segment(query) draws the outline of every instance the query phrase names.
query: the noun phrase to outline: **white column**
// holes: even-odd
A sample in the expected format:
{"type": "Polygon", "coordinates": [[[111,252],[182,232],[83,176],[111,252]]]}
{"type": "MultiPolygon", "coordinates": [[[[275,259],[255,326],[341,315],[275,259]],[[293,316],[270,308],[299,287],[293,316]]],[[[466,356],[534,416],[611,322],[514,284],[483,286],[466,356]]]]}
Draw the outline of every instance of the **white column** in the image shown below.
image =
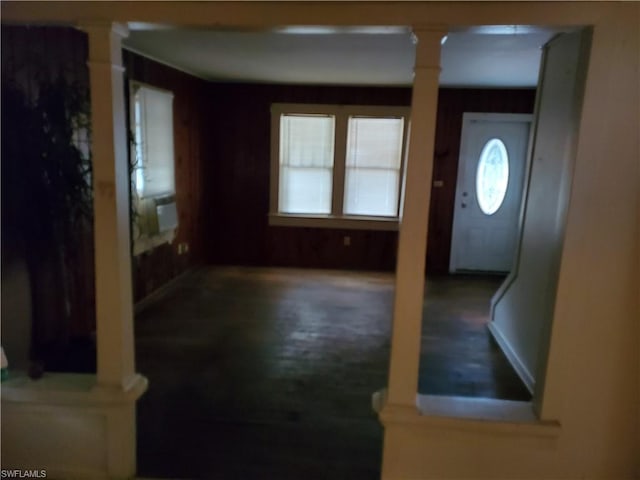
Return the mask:
{"type": "Polygon", "coordinates": [[[401,217],[397,261],[394,309],[390,365],[387,399],[387,406],[409,407],[415,409],[417,394],[423,300],[428,223],[432,175],[440,62],[441,39],[447,32],[443,29],[426,28],[413,30],[417,42],[415,72],[413,83],[411,121],[406,169],[404,199],[401,217]]]}
{"type": "Polygon", "coordinates": [[[94,197],[95,261],[97,342],[97,387],[122,390],[128,390],[137,378],[135,374],[134,355],[129,205],[129,170],[127,152],[126,118],[124,92],[121,41],[128,33],[127,28],[119,24],[104,23],[83,25],[89,37],[89,63],[91,98],[92,142],[94,197]]]}

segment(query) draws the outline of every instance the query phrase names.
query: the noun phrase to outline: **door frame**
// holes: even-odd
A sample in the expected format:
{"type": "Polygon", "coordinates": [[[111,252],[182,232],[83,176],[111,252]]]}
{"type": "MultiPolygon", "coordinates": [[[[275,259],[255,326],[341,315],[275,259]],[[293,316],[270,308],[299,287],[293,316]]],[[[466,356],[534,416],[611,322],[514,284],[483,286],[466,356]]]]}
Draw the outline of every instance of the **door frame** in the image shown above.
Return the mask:
{"type": "Polygon", "coordinates": [[[533,113],[494,113],[472,112],[463,112],[462,127],[461,131],[456,180],[456,186],[454,192],[454,203],[452,211],[453,215],[450,248],[449,269],[449,273],[453,274],[456,273],[455,266],[457,258],[454,243],[457,237],[456,230],[459,220],[456,222],[456,207],[458,200],[458,188],[464,174],[464,169],[460,167],[467,148],[467,133],[472,123],[477,121],[500,122],[529,123],[529,131],[523,169],[522,188],[520,200],[520,205],[518,208],[518,237],[522,224],[521,220],[522,208],[522,200],[525,194],[526,183],[528,178],[529,161],[534,122],[534,117],[533,113]]]}

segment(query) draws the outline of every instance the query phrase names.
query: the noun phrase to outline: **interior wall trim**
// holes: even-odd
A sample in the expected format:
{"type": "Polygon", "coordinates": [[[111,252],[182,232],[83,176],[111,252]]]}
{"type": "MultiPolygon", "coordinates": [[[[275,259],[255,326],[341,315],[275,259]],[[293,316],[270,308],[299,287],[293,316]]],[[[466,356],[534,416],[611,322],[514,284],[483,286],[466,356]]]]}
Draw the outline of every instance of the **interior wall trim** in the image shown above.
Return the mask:
{"type": "Polygon", "coordinates": [[[535,387],[535,379],[531,373],[511,346],[502,333],[499,327],[492,321],[488,323],[488,328],[494,339],[498,344],[512,366],[526,387],[533,396],[535,387]]]}
{"type": "Polygon", "coordinates": [[[212,82],[210,79],[198,73],[193,71],[158,58],[154,56],[124,44],[123,43],[122,49],[152,61],[160,64],[164,66],[181,72],[197,78],[204,81],[208,82],[212,82]]]}

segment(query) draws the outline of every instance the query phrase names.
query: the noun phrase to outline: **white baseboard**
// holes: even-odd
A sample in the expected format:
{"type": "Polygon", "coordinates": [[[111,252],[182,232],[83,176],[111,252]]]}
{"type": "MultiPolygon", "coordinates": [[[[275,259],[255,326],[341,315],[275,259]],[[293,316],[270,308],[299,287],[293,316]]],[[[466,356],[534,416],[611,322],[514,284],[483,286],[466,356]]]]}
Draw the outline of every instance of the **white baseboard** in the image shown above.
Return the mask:
{"type": "Polygon", "coordinates": [[[518,355],[513,349],[498,327],[492,320],[488,325],[488,328],[493,337],[498,344],[512,366],[528,390],[533,396],[535,385],[535,380],[529,370],[524,364],[518,355]]]}

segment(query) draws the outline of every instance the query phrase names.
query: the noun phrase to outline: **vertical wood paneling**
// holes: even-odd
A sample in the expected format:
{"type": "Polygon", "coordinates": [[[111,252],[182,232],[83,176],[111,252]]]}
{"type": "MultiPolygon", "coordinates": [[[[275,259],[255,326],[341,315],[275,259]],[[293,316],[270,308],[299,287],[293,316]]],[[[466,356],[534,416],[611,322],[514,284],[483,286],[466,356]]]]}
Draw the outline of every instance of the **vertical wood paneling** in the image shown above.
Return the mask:
{"type": "MultiPolygon", "coordinates": [[[[275,102],[349,104],[410,105],[411,89],[393,88],[228,84],[206,82],[127,51],[123,55],[127,77],[174,92],[174,112],[176,175],[176,192],[180,224],[174,244],[166,244],[135,258],[133,267],[134,297],[137,301],[198,262],[229,264],[388,270],[395,268],[397,233],[359,230],[274,227],[268,226],[270,158],[270,105],[275,102]],[[178,256],[177,245],[183,242],[189,243],[190,253],[178,256]],[[350,246],[344,246],[344,236],[350,236],[350,246]]],[[[427,266],[430,273],[445,273],[448,266],[462,117],[463,112],[531,113],[534,104],[535,90],[440,89],[434,160],[434,180],[441,180],[444,186],[432,189],[427,266]]],[[[2,76],[19,84],[32,99],[38,96],[38,79],[50,78],[59,72],[83,85],[88,85],[86,34],[74,29],[47,27],[2,27],[2,76]]],[[[89,232],[70,261],[74,272],[71,281],[75,288],[71,300],[73,304],[68,333],[72,336],[88,335],[95,328],[94,277],[92,232],[89,232]]],[[[4,240],[3,249],[11,243],[4,240]]]]}
{"type": "Polygon", "coordinates": [[[164,244],[135,257],[133,262],[134,300],[138,301],[192,266],[200,262],[202,241],[205,237],[202,227],[202,210],[203,206],[201,169],[205,160],[202,156],[203,126],[202,117],[207,112],[203,107],[207,83],[197,78],[130,52],[124,50],[123,57],[127,79],[138,81],[173,92],[176,200],[177,204],[179,224],[176,236],[172,244],[164,244]],[[177,254],[179,243],[188,243],[190,251],[181,255],[177,254]]]}
{"type": "Polygon", "coordinates": [[[378,88],[318,87],[277,85],[210,84],[209,110],[217,113],[211,116],[210,147],[211,156],[204,167],[210,187],[205,201],[209,207],[206,221],[207,237],[210,246],[205,257],[210,263],[256,265],[268,265],[391,270],[395,262],[395,239],[397,235],[393,232],[351,231],[327,229],[272,227],[268,226],[270,158],[270,103],[307,103],[409,105],[410,90],[402,88],[378,88]],[[351,236],[351,247],[345,247],[343,241],[345,235],[351,236]]]}
{"type": "MultiPolygon", "coordinates": [[[[6,215],[6,209],[15,209],[18,215],[27,215],[24,205],[16,205],[14,200],[3,197],[2,240],[2,262],[12,262],[16,256],[23,257],[31,266],[31,273],[40,279],[31,279],[31,293],[36,303],[41,302],[41,306],[35,307],[42,318],[34,322],[33,336],[44,339],[42,343],[63,344],[77,337],[88,337],[95,329],[94,255],[93,244],[93,225],[89,219],[77,225],[75,247],[65,252],[63,265],[52,265],[50,260],[32,258],[36,253],[28,248],[34,239],[23,239],[7,222],[7,218],[13,216],[16,212],[6,215]],[[65,296],[62,280],[49,281],[50,278],[64,278],[68,304],[60,308],[59,303],[65,296]],[[38,284],[46,284],[47,295],[42,295],[35,291],[38,284]]],[[[1,62],[3,87],[19,88],[33,107],[38,100],[40,85],[53,83],[60,75],[81,94],[89,91],[87,62],[88,42],[86,34],[76,29],[60,27],[1,25],[1,62]]],[[[9,158],[3,158],[2,182],[20,183],[20,179],[7,177],[12,174],[6,167],[9,158]]],[[[26,122],[25,118],[12,118],[15,123],[26,122]]],[[[35,352],[35,356],[42,357],[43,353],[35,352]]],[[[52,366],[46,363],[45,368],[52,366]]]]}
{"type": "MultiPolygon", "coordinates": [[[[203,169],[208,187],[205,191],[205,235],[207,247],[203,257],[210,263],[230,264],[383,270],[393,270],[395,265],[397,233],[391,232],[312,228],[272,227],[268,226],[270,158],[270,103],[301,103],[409,105],[412,91],[407,88],[375,88],[238,84],[210,83],[207,108],[211,113],[207,137],[209,141],[208,156],[203,169]],[[351,246],[345,248],[343,240],[348,235],[351,239],[351,246]]],[[[443,187],[432,189],[427,267],[432,274],[447,272],[462,114],[466,111],[529,113],[533,108],[535,90],[440,89],[434,158],[434,179],[443,180],[443,187]]]]}

